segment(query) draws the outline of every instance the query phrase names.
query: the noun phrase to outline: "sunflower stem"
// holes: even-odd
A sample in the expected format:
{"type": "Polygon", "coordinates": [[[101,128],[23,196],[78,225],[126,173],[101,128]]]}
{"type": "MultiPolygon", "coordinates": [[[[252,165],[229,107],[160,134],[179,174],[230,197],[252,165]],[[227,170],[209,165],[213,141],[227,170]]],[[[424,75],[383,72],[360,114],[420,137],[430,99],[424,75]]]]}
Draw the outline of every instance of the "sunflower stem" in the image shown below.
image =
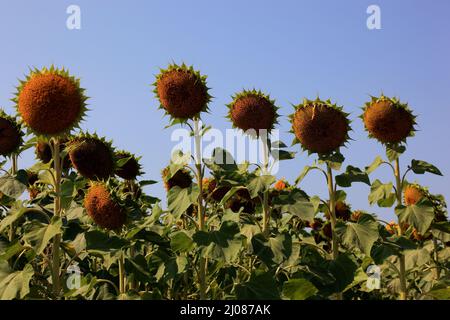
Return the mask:
{"type": "MultiPolygon", "coordinates": [[[[336,196],[335,192],[333,176],[332,169],[329,163],[327,163],[327,180],[329,196],[329,210],[331,223],[332,235],[332,256],[333,260],[337,260],[339,253],[339,245],[337,236],[336,231],[336,214],[335,203],[336,201],[335,196],[336,196]]],[[[337,300],[342,300],[343,296],[340,291],[337,295],[337,300]]]]}
{"type": "MultiPolygon", "coordinates": [[[[269,208],[269,188],[266,188],[263,195],[263,233],[266,238],[269,234],[270,211],[269,208]]],[[[267,175],[269,174],[268,170],[269,162],[268,139],[268,138],[267,134],[261,136],[261,140],[263,148],[263,175],[267,175]]]]}
{"type": "MultiPolygon", "coordinates": [[[[408,292],[407,294],[406,272],[405,261],[405,257],[403,252],[401,252],[399,258],[399,263],[400,289],[400,293],[399,300],[407,300],[408,292]]],[[[402,205],[402,192],[403,188],[401,176],[399,160],[399,155],[395,160],[395,167],[394,173],[396,181],[396,191],[397,205],[402,205]]],[[[402,236],[404,231],[402,223],[398,219],[399,229],[399,236],[402,236]]]]}
{"type": "MultiPolygon", "coordinates": [[[[118,260],[119,274],[119,290],[121,297],[124,293],[125,295],[125,278],[124,259],[124,255],[123,251],[122,251],[118,260]]],[[[122,297],[119,298],[122,299],[122,297]]]]}
{"type": "MultiPolygon", "coordinates": [[[[18,155],[15,153],[14,152],[11,156],[11,175],[14,176],[16,175],[18,167],[17,163],[18,155]]],[[[15,229],[14,222],[12,222],[9,229],[9,233],[8,238],[9,236],[9,240],[11,243],[14,239],[15,229]]]]}
{"type": "MultiPolygon", "coordinates": [[[[202,165],[201,144],[201,140],[199,124],[199,119],[197,116],[194,120],[194,130],[195,148],[196,172],[197,183],[199,191],[198,202],[198,222],[199,230],[205,231],[204,215],[203,194],[203,174],[202,165]]],[[[206,298],[206,259],[201,256],[199,260],[200,265],[198,275],[199,279],[200,293],[200,299],[203,300],[206,298]]]]}
{"type": "MultiPolygon", "coordinates": [[[[55,193],[54,206],[54,216],[59,217],[61,216],[61,181],[62,171],[60,149],[60,140],[56,138],[53,141],[53,146],[52,150],[53,154],[53,162],[55,178],[55,182],[54,189],[55,193]]],[[[58,299],[61,291],[60,266],[60,250],[61,234],[57,234],[53,239],[52,266],[52,278],[53,290],[54,294],[58,299]]]]}

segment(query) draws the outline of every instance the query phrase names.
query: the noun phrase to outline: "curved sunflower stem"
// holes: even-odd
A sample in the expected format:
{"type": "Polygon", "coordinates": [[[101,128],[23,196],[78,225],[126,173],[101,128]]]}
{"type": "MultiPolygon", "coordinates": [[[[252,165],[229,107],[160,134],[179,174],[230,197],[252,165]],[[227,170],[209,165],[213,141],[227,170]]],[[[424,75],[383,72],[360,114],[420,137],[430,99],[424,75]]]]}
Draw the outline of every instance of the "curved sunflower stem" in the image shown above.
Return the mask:
{"type": "MultiPolygon", "coordinates": [[[[202,163],[201,144],[201,140],[199,124],[199,119],[197,116],[194,120],[194,131],[195,147],[196,175],[197,183],[199,191],[198,202],[198,226],[200,231],[205,231],[205,218],[204,214],[203,193],[203,176],[202,163]]],[[[206,298],[206,259],[201,256],[199,260],[200,264],[198,273],[200,290],[200,299],[203,300],[206,298]]]]}
{"type": "MultiPolygon", "coordinates": [[[[269,200],[269,190],[268,188],[264,191],[263,198],[263,234],[267,237],[269,234],[270,229],[269,226],[270,219],[269,200]]],[[[263,175],[268,175],[269,159],[268,142],[268,138],[267,134],[261,136],[261,140],[263,148],[263,175]]]]}
{"type": "MultiPolygon", "coordinates": [[[[60,153],[60,140],[56,138],[53,141],[53,146],[52,150],[53,154],[54,178],[55,182],[54,187],[55,196],[54,203],[54,216],[59,217],[61,216],[61,188],[62,166],[62,161],[60,153]]],[[[52,277],[53,291],[55,296],[59,298],[61,291],[60,266],[60,254],[61,234],[57,234],[53,239],[52,266],[52,277]]]]}
{"type": "MultiPolygon", "coordinates": [[[[399,300],[407,300],[408,293],[407,292],[406,272],[405,261],[405,257],[403,252],[401,252],[399,258],[399,263],[400,289],[400,293],[399,300]]],[[[402,205],[402,192],[403,188],[400,169],[399,159],[398,155],[395,161],[395,167],[394,173],[396,181],[396,190],[397,205],[402,205]]],[[[400,221],[398,221],[399,227],[399,234],[401,237],[404,231],[403,227],[400,221]]]]}
{"type": "MultiPolygon", "coordinates": [[[[126,293],[125,285],[125,276],[124,259],[124,255],[123,251],[122,251],[118,260],[119,272],[119,288],[120,296],[126,293]]],[[[123,297],[119,298],[122,299],[122,298],[123,297]]]]}
{"type": "MultiPolygon", "coordinates": [[[[337,260],[339,253],[339,244],[336,232],[336,212],[335,208],[336,196],[333,176],[332,169],[329,163],[327,163],[327,179],[329,198],[329,209],[331,225],[332,233],[332,256],[333,260],[337,260]]],[[[336,294],[337,300],[342,300],[343,296],[341,292],[336,294]]]]}
{"type": "MultiPolygon", "coordinates": [[[[17,162],[18,158],[18,155],[15,153],[14,152],[11,156],[11,175],[15,176],[17,172],[18,168],[17,162]]],[[[9,233],[8,237],[10,242],[12,242],[14,239],[15,229],[14,222],[12,222],[9,229],[9,233]]]]}

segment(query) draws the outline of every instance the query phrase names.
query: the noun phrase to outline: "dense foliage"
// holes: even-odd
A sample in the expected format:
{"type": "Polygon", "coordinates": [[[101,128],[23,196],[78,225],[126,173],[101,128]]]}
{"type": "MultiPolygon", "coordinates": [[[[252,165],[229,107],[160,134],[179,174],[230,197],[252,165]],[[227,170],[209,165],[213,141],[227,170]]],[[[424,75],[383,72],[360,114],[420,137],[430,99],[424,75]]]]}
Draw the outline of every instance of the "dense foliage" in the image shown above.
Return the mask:
{"type": "Polygon", "coordinates": [[[414,134],[415,118],[407,106],[398,100],[385,97],[374,98],[366,104],[362,118],[369,135],[386,145],[386,157],[377,156],[366,168],[342,167],[344,156],[339,150],[349,139],[350,122],[343,108],[329,101],[304,99],[291,117],[293,136],[313,160],[295,180],[277,180],[270,172],[271,163],[300,157],[281,141],[270,141],[270,132],[278,122],[275,102],[259,91],[244,91],[234,96],[229,111],[233,126],[242,129],[266,129],[269,134],[251,134],[252,138],[260,140],[265,151],[263,163],[236,163],[227,151],[217,148],[209,158],[201,159],[200,141],[209,127],[199,125],[201,113],[206,111],[210,98],[205,77],[190,67],[172,65],[156,77],[155,92],[172,125],[185,125],[191,129],[197,147],[193,155],[175,152],[160,176],[167,192],[167,210],[161,200],[144,193],[144,187],[157,182],[140,179],[142,172],[138,157],[126,151],[116,151],[111,143],[96,135],[74,131],[86,111],[84,91],[67,71],[54,68],[33,71],[17,89],[17,118],[0,113],[0,150],[4,160],[0,164],[3,174],[0,179],[0,299],[346,299],[450,299],[450,226],[443,197],[416,183],[409,183],[409,174],[442,174],[436,167],[422,160],[413,160],[408,166],[400,167],[400,160],[407,138],[414,134]],[[370,186],[369,203],[379,207],[392,207],[399,220],[393,222],[382,221],[374,214],[353,208],[346,200],[346,190],[362,183],[370,186]],[[316,171],[329,195],[326,200],[310,194],[302,178],[316,171]],[[17,157],[28,148],[35,148],[37,161],[31,168],[21,168],[17,157]],[[376,169],[384,165],[392,168],[392,182],[377,180],[376,169]],[[64,121],[54,120],[64,115],[64,121]]]}

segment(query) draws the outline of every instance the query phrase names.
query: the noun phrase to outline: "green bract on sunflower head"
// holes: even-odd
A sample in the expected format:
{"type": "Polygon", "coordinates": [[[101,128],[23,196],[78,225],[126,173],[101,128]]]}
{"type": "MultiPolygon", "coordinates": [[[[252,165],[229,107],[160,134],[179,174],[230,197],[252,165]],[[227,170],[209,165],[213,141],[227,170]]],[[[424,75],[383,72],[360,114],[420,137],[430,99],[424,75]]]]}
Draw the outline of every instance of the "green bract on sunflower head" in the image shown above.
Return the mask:
{"type": "Polygon", "coordinates": [[[20,81],[15,98],[12,99],[16,104],[17,111],[26,127],[38,136],[63,136],[69,133],[73,129],[78,127],[87,110],[86,103],[87,98],[84,94],[84,89],[80,87],[80,83],[78,79],[70,75],[65,68],[59,69],[52,66],[50,68],[36,69],[32,69],[25,79],[20,81]]]}
{"type": "Polygon", "coordinates": [[[270,96],[265,94],[258,90],[252,89],[254,90],[244,90],[232,96],[233,101],[227,105],[229,112],[227,117],[231,120],[234,128],[238,128],[251,136],[259,136],[259,130],[266,130],[268,134],[274,127],[277,122],[278,115],[277,112],[279,108],[275,106],[275,101],[270,99],[270,96]]]}
{"type": "Polygon", "coordinates": [[[112,180],[109,180],[105,182],[91,182],[86,194],[84,201],[84,206],[88,214],[97,225],[108,230],[119,231],[126,222],[127,216],[125,206],[120,201],[120,197],[116,195],[117,189],[117,183],[112,180]]]}
{"type": "Polygon", "coordinates": [[[181,66],[174,64],[169,65],[167,69],[161,69],[159,74],[156,76],[156,80],[153,84],[155,93],[160,102],[160,108],[165,110],[166,114],[170,116],[173,121],[184,122],[190,119],[199,118],[201,112],[207,112],[209,103],[212,97],[209,95],[206,80],[207,76],[202,76],[199,72],[194,70],[192,66],[188,67],[183,63],[181,66]]]}
{"type": "Polygon", "coordinates": [[[66,151],[67,151],[73,166],[83,177],[92,180],[105,180],[114,175],[116,168],[116,162],[115,151],[110,141],[106,141],[104,137],[100,138],[97,134],[81,133],[81,134],[71,137],[66,144],[66,151]]]}
{"type": "Polygon", "coordinates": [[[295,112],[289,116],[292,124],[292,132],[295,136],[292,144],[300,143],[303,149],[309,154],[316,153],[322,156],[330,155],[335,152],[349,140],[350,122],[348,118],[349,114],[344,112],[342,107],[336,105],[329,100],[324,101],[318,98],[315,100],[304,99],[303,103],[294,106],[295,112]]]}
{"type": "Polygon", "coordinates": [[[127,151],[120,150],[115,153],[115,156],[117,161],[117,165],[115,173],[118,176],[126,180],[135,180],[137,176],[139,176],[143,174],[142,170],[141,172],[142,167],[139,162],[141,158],[134,155],[127,151]]]}
{"type": "Polygon", "coordinates": [[[23,143],[23,133],[20,125],[15,118],[8,115],[0,108],[0,155],[7,157],[13,154],[18,152],[23,143]]]}
{"type": "Polygon", "coordinates": [[[368,133],[370,138],[374,138],[383,144],[388,145],[397,145],[406,141],[406,138],[414,135],[415,130],[414,126],[416,117],[408,107],[408,104],[402,103],[396,98],[390,98],[383,95],[379,97],[372,97],[370,102],[367,102],[363,108],[364,113],[360,116],[368,133]]]}

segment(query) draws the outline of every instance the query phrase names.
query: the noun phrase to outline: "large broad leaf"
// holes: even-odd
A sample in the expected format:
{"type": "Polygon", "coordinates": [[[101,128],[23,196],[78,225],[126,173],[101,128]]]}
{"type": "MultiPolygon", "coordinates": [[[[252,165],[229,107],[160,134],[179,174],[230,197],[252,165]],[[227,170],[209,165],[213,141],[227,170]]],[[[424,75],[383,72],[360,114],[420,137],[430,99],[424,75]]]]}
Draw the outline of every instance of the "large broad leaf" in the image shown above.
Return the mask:
{"type": "Polygon", "coordinates": [[[238,284],[235,289],[237,299],[242,300],[276,300],[280,298],[279,290],[275,281],[274,274],[269,272],[265,272],[261,270],[257,270],[252,273],[249,281],[241,284],[238,284]]]}
{"type": "Polygon", "coordinates": [[[253,236],[251,241],[253,249],[254,254],[269,267],[273,266],[273,265],[282,263],[284,261],[289,258],[292,252],[292,239],[290,235],[286,232],[285,232],[273,237],[266,239],[263,234],[257,234],[253,236]]]}
{"type": "Polygon", "coordinates": [[[192,204],[196,202],[199,195],[198,188],[196,187],[182,188],[175,186],[169,190],[168,195],[168,208],[176,218],[179,218],[192,204]]]}
{"type": "Polygon", "coordinates": [[[196,244],[202,247],[202,255],[203,255],[213,260],[229,262],[234,261],[238,258],[241,247],[242,249],[243,237],[239,232],[239,228],[238,224],[232,221],[224,221],[218,231],[209,231],[211,232],[199,231],[193,235],[193,239],[196,244]]]}
{"type": "Polygon", "coordinates": [[[0,178],[0,192],[11,198],[16,199],[20,197],[26,189],[26,185],[14,177],[9,175],[1,177],[0,178]]]}
{"type": "Polygon", "coordinates": [[[336,184],[342,187],[350,187],[353,182],[361,182],[370,185],[370,181],[368,176],[366,172],[361,171],[359,168],[351,166],[347,166],[346,171],[346,172],[336,176],[335,178],[336,182],[336,184]]]}
{"type": "Polygon", "coordinates": [[[344,254],[340,254],[337,259],[329,262],[328,268],[329,272],[333,275],[335,280],[334,283],[334,292],[340,292],[344,290],[347,286],[353,282],[357,268],[357,266],[353,260],[348,257],[348,256],[344,254]]]}
{"type": "Polygon", "coordinates": [[[26,208],[22,205],[22,202],[18,200],[18,201],[14,202],[6,217],[1,220],[0,223],[0,233],[2,232],[13,223],[22,216],[26,212],[26,208]]]}
{"type": "Polygon", "coordinates": [[[174,233],[171,235],[171,239],[170,243],[173,251],[176,252],[182,252],[189,251],[193,246],[193,241],[189,235],[184,231],[183,230],[174,233]]]}
{"type": "Polygon", "coordinates": [[[26,248],[17,240],[11,243],[0,241],[0,261],[7,261],[14,256],[26,248]]]}
{"type": "Polygon", "coordinates": [[[399,251],[398,247],[393,244],[387,243],[375,243],[372,247],[371,253],[370,255],[373,260],[374,260],[375,264],[380,265],[388,258],[394,255],[398,255],[399,251]]]}
{"type": "Polygon", "coordinates": [[[283,284],[283,288],[282,293],[283,297],[290,300],[304,300],[316,294],[318,291],[317,289],[312,283],[305,279],[290,279],[283,284]]]}
{"type": "Polygon", "coordinates": [[[111,236],[107,233],[97,230],[85,232],[86,249],[92,252],[98,252],[102,253],[106,252],[115,251],[120,249],[128,245],[128,241],[122,238],[115,236],[111,236]]]}
{"type": "Polygon", "coordinates": [[[55,236],[61,233],[62,222],[61,218],[54,216],[49,224],[45,224],[40,222],[34,221],[31,230],[26,233],[23,239],[31,244],[34,248],[36,254],[41,254],[47,246],[51,239],[55,236]]]}
{"type": "Polygon", "coordinates": [[[290,160],[295,158],[295,156],[296,152],[289,152],[284,150],[276,149],[272,149],[270,153],[275,160],[290,160]]]}
{"type": "Polygon", "coordinates": [[[310,200],[306,198],[305,194],[299,190],[294,190],[286,195],[280,195],[278,200],[274,201],[275,204],[278,204],[278,201],[281,205],[281,211],[289,213],[295,215],[301,219],[307,221],[313,221],[315,212],[314,204],[310,200]]]}
{"type": "Polygon", "coordinates": [[[152,213],[150,216],[146,216],[127,232],[126,237],[127,239],[131,239],[136,236],[139,232],[148,227],[152,226],[159,218],[163,212],[158,202],[152,209],[152,213]]]}
{"type": "Polygon", "coordinates": [[[271,185],[275,182],[275,177],[270,175],[261,175],[263,176],[258,176],[251,180],[247,188],[248,188],[249,191],[252,199],[258,196],[258,194],[263,192],[269,189],[271,185]]]}
{"type": "Polygon", "coordinates": [[[381,207],[391,207],[394,203],[396,199],[395,195],[392,191],[393,187],[393,183],[383,184],[377,179],[372,183],[371,187],[371,191],[368,198],[370,205],[376,203],[381,207]]]}
{"type": "Polygon", "coordinates": [[[379,156],[377,156],[373,162],[368,166],[365,168],[365,172],[368,174],[370,174],[374,171],[384,162],[382,158],[379,156]]]}
{"type": "Polygon", "coordinates": [[[435,299],[440,300],[450,300],[450,287],[448,287],[444,288],[434,289],[429,292],[425,293],[426,296],[429,296],[435,299]]]}
{"type": "Polygon", "coordinates": [[[9,300],[17,298],[22,299],[30,292],[29,283],[34,273],[33,267],[28,263],[22,271],[18,271],[8,274],[0,274],[0,300],[9,300]]]}
{"type": "Polygon", "coordinates": [[[360,217],[356,223],[352,222],[347,222],[345,225],[338,229],[338,233],[341,235],[342,239],[344,245],[350,248],[358,248],[367,255],[370,255],[371,249],[374,243],[378,238],[378,224],[372,216],[367,214],[365,214],[360,217]]]}
{"type": "Polygon", "coordinates": [[[390,146],[386,146],[386,154],[388,158],[391,162],[395,160],[399,157],[399,155],[405,152],[406,148],[405,146],[401,145],[388,145],[390,146]]]}
{"type": "Polygon", "coordinates": [[[427,263],[431,260],[431,256],[429,251],[425,248],[418,248],[420,249],[410,250],[405,250],[404,252],[405,258],[406,270],[408,270],[413,269],[413,268],[422,266],[427,263]]]}
{"type": "Polygon", "coordinates": [[[423,174],[427,172],[433,174],[442,176],[442,174],[438,168],[431,164],[421,160],[415,160],[413,159],[411,163],[411,168],[414,173],[419,174],[423,174]]]}
{"type": "Polygon", "coordinates": [[[424,199],[413,205],[407,206],[400,206],[396,207],[395,211],[398,217],[400,222],[405,222],[415,227],[420,234],[424,235],[429,228],[434,218],[434,209],[432,205],[428,200],[424,199]]]}

